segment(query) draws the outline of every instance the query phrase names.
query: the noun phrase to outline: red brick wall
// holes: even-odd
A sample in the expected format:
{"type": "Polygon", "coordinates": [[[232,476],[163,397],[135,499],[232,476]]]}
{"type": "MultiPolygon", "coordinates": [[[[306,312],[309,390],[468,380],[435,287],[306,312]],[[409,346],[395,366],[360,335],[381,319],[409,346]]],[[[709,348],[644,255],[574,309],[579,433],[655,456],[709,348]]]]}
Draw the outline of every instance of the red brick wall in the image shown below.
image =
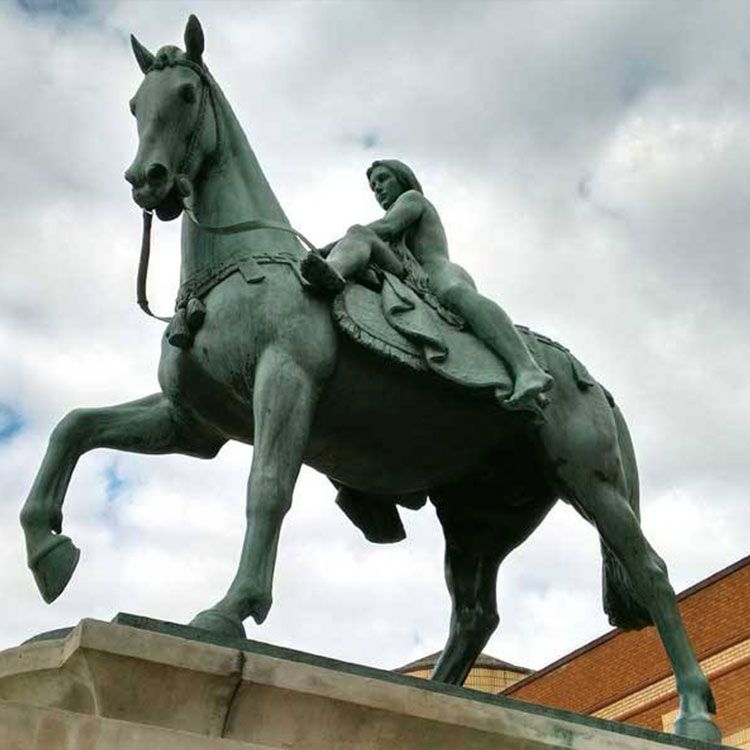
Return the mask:
{"type": "MultiPolygon", "coordinates": [[[[510,687],[503,693],[509,697],[586,714],[592,713],[670,675],[671,670],[654,627],[630,633],[614,631],[553,665],[510,687]]],[[[750,557],[685,592],[679,598],[679,607],[699,659],[704,659],[750,637],[750,557]]],[[[726,735],[750,726],[750,665],[741,662],[718,673],[711,681],[719,707],[719,724],[726,735]]],[[[662,730],[662,715],[677,708],[676,698],[667,698],[656,705],[644,705],[643,710],[624,718],[626,722],[662,730]]]]}
{"type": "MultiPolygon", "coordinates": [[[[710,681],[718,707],[717,723],[725,737],[750,726],[750,663],[746,663],[710,681]]],[[[676,711],[678,707],[678,699],[675,696],[646,708],[624,719],[628,723],[663,731],[664,728],[662,718],[665,714],[676,711]]],[[[671,731],[671,726],[667,726],[667,730],[671,731]]]]}

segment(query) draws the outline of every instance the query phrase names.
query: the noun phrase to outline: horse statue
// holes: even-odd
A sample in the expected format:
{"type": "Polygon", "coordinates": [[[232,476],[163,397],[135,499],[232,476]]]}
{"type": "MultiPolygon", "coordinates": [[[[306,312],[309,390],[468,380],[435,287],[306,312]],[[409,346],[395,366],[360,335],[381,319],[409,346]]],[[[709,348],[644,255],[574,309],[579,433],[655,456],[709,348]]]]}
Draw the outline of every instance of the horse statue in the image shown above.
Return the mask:
{"type": "Polygon", "coordinates": [[[603,552],[604,606],[613,624],[627,630],[655,624],[673,668],[681,704],[674,731],[687,737],[719,741],[713,697],[683,625],[665,565],[644,537],[639,520],[639,485],[634,451],[624,417],[605,388],[581,375],[582,368],[567,350],[541,337],[542,358],[555,383],[542,425],[531,424],[526,415],[508,411],[432,371],[415,369],[377,354],[338,325],[330,302],[311,293],[298,269],[306,253],[273,193],[227,100],[203,61],[204,35],[198,20],[191,15],[185,30],[185,51],[166,45],[154,55],[132,37],[133,50],[145,77],[131,102],[139,137],[138,153],[125,175],[137,205],[167,221],[182,214],[181,287],[178,310],[163,338],[158,374],[160,392],[115,407],[74,409],[57,424],[20,517],[25,536],[29,564],[44,600],[51,603],[67,586],[81,553],[62,531],[64,497],[79,457],[95,448],[213,458],[229,439],[254,445],[246,499],[246,529],[238,570],[224,597],[194,617],[191,626],[243,638],[246,617],[262,623],[269,612],[280,531],[302,462],[329,476],[339,490],[339,503],[366,535],[380,542],[403,537],[396,506],[418,507],[429,495],[445,535],[445,575],[453,606],[448,639],[431,678],[460,686],[497,625],[496,580],[501,561],[531,534],[559,498],[573,505],[599,532],[603,552]]]}

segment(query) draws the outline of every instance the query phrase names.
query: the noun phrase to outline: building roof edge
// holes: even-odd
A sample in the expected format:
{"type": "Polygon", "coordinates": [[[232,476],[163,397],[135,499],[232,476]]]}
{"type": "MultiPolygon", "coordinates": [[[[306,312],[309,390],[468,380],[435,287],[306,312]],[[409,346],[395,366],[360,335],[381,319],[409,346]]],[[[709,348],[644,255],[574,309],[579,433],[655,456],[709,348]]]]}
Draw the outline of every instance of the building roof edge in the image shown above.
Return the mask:
{"type": "MultiPolygon", "coordinates": [[[[595,639],[538,670],[533,672],[526,677],[511,685],[500,693],[504,695],[511,695],[517,690],[552,672],[581,655],[612,639],[619,634],[625,632],[618,628],[614,628],[595,639]]],[[[677,601],[680,602],[750,564],[750,554],[685,589],[676,596],[677,601]]]]}

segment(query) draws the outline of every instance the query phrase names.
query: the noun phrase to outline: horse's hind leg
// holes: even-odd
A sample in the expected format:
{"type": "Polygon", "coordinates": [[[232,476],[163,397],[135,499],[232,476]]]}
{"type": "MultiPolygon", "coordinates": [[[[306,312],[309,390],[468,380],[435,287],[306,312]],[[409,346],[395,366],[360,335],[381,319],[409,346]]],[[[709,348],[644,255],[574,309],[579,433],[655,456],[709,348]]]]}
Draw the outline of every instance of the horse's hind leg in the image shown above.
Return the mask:
{"type": "Polygon", "coordinates": [[[445,577],[452,601],[452,610],[448,640],[431,676],[434,680],[451,684],[462,685],[475,661],[499,623],[496,596],[496,583],[501,554],[497,551],[475,551],[469,546],[446,539],[445,566],[445,577]]]}
{"type": "Polygon", "coordinates": [[[628,488],[613,415],[603,398],[598,401],[593,395],[580,397],[580,410],[563,426],[550,421],[543,430],[552,459],[558,459],[556,472],[563,493],[579,511],[597,527],[603,543],[621,565],[625,573],[625,585],[629,587],[635,600],[647,610],[657,629],[672,666],[680,699],[680,709],[674,730],[679,734],[708,741],[720,741],[720,734],[709,714],[716,711],[708,681],[701,670],[685,629],[677,605],[674,591],[669,581],[665,564],[648,543],[641,529],[637,515],[628,500],[628,488]]]}
{"type": "Polygon", "coordinates": [[[481,487],[482,483],[467,482],[463,488],[453,488],[450,493],[431,497],[437,506],[446,541],[445,564],[446,581],[452,600],[452,612],[448,640],[432,675],[433,680],[462,686],[475,661],[499,623],[496,594],[497,573],[502,560],[534,530],[545,516],[554,502],[553,497],[533,499],[524,504],[504,507],[500,488],[494,483],[489,487],[481,487]],[[471,500],[479,500],[486,510],[471,515],[471,500]]]}
{"type": "Polygon", "coordinates": [[[48,447],[20,517],[26,540],[28,562],[44,600],[49,603],[58,597],[69,581],[78,562],[79,552],[68,537],[62,534],[62,505],[77,461],[87,451],[97,448],[109,448],[146,454],[181,453],[207,458],[215,455],[225,441],[217,436],[206,435],[196,426],[189,423],[162,394],[155,394],[139,400],[111,407],[74,410],[64,417],[51,434],[48,447]]]}

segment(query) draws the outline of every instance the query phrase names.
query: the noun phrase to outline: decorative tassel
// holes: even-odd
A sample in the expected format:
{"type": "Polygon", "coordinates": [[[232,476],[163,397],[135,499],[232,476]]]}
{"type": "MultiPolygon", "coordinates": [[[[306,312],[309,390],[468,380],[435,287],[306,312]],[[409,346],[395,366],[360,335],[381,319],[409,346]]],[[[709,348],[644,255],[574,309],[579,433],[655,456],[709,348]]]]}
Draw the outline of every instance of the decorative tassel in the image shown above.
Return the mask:
{"type": "Polygon", "coordinates": [[[193,340],[193,335],[188,326],[186,311],[184,307],[176,311],[167,329],[166,335],[170,344],[181,349],[186,350],[190,348],[193,340]]]}
{"type": "Polygon", "coordinates": [[[193,190],[191,181],[187,175],[183,174],[178,174],[175,179],[175,184],[178,192],[183,199],[188,199],[192,197],[193,190]]]}
{"type": "Polygon", "coordinates": [[[204,321],[206,313],[206,306],[201,300],[196,297],[191,297],[188,302],[186,307],[187,325],[192,332],[195,332],[200,329],[204,321]]]}

